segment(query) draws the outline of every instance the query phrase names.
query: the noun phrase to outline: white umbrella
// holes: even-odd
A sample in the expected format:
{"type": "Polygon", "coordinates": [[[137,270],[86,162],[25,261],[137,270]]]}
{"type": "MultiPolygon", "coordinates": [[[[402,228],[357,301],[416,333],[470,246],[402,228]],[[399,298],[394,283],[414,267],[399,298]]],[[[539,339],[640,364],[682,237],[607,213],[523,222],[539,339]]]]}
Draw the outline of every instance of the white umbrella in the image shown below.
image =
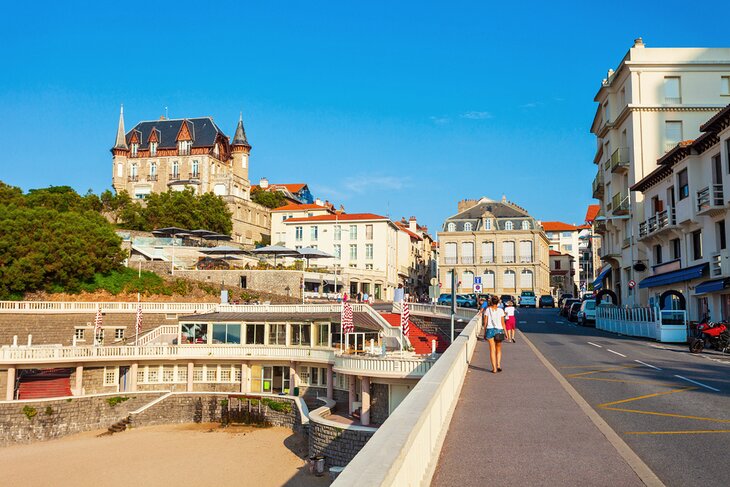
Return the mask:
{"type": "Polygon", "coordinates": [[[258,248],[251,250],[251,253],[258,255],[274,255],[274,265],[276,265],[276,258],[279,256],[301,256],[299,251],[281,246],[273,245],[258,248]]]}

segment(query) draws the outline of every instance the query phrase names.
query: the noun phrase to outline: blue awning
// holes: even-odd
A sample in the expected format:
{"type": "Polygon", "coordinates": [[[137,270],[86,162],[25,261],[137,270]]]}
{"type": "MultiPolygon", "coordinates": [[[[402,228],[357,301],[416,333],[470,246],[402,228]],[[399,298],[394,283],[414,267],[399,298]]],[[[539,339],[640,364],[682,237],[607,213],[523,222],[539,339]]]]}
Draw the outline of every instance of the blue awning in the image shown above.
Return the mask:
{"type": "Polygon", "coordinates": [[[593,289],[596,290],[600,290],[603,286],[603,281],[606,276],[611,272],[612,268],[610,265],[607,265],[599,274],[595,280],[593,282],[593,289]]]}
{"type": "Polygon", "coordinates": [[[706,275],[709,264],[706,263],[651,276],[644,279],[639,283],[639,288],[648,288],[662,286],[691,280],[700,278],[706,275]]]}
{"type": "Polygon", "coordinates": [[[719,291],[730,287],[730,279],[726,278],[717,279],[706,281],[696,286],[695,291],[696,295],[709,293],[719,291]]]}

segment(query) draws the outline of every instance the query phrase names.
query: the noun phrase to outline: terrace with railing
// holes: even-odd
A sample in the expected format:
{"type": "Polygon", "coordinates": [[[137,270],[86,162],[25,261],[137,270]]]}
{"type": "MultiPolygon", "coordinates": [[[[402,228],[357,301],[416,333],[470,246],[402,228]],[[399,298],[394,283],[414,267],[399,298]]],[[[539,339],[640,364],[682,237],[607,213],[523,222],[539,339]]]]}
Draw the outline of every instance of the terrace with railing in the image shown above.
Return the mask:
{"type": "Polygon", "coordinates": [[[724,203],[723,184],[713,184],[697,192],[697,211],[698,215],[710,214],[717,211],[721,211],[724,207],[724,203]]]}
{"type": "Polygon", "coordinates": [[[658,212],[653,216],[639,224],[639,238],[642,239],[662,231],[665,229],[676,226],[676,210],[670,206],[668,209],[658,212]]]}
{"type": "Polygon", "coordinates": [[[610,158],[610,167],[612,172],[623,172],[627,171],[630,164],[629,151],[627,147],[623,147],[621,148],[617,148],[612,154],[610,158]]]}

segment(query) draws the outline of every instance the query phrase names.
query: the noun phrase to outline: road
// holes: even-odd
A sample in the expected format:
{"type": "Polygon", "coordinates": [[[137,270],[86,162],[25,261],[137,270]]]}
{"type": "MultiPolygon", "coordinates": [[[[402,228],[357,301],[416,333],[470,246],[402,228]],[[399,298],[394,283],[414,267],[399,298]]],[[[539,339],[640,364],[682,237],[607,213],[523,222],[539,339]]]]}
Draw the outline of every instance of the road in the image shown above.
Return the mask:
{"type": "Polygon", "coordinates": [[[518,327],[584,398],[642,459],[667,486],[728,486],[730,482],[730,355],[709,354],[691,355],[685,345],[668,345],[646,340],[623,337],[570,323],[553,309],[520,309],[518,313],[518,327]]]}

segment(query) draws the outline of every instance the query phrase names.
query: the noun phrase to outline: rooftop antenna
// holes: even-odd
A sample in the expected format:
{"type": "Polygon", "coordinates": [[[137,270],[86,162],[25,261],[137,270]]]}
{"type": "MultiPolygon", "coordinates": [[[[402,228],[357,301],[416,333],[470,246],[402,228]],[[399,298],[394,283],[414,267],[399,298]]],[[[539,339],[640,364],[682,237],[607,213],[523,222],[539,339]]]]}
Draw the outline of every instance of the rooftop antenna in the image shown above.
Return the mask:
{"type": "Polygon", "coordinates": [[[169,119],[168,112],[168,108],[169,107],[165,106],[165,117],[168,121],[169,119]]]}

